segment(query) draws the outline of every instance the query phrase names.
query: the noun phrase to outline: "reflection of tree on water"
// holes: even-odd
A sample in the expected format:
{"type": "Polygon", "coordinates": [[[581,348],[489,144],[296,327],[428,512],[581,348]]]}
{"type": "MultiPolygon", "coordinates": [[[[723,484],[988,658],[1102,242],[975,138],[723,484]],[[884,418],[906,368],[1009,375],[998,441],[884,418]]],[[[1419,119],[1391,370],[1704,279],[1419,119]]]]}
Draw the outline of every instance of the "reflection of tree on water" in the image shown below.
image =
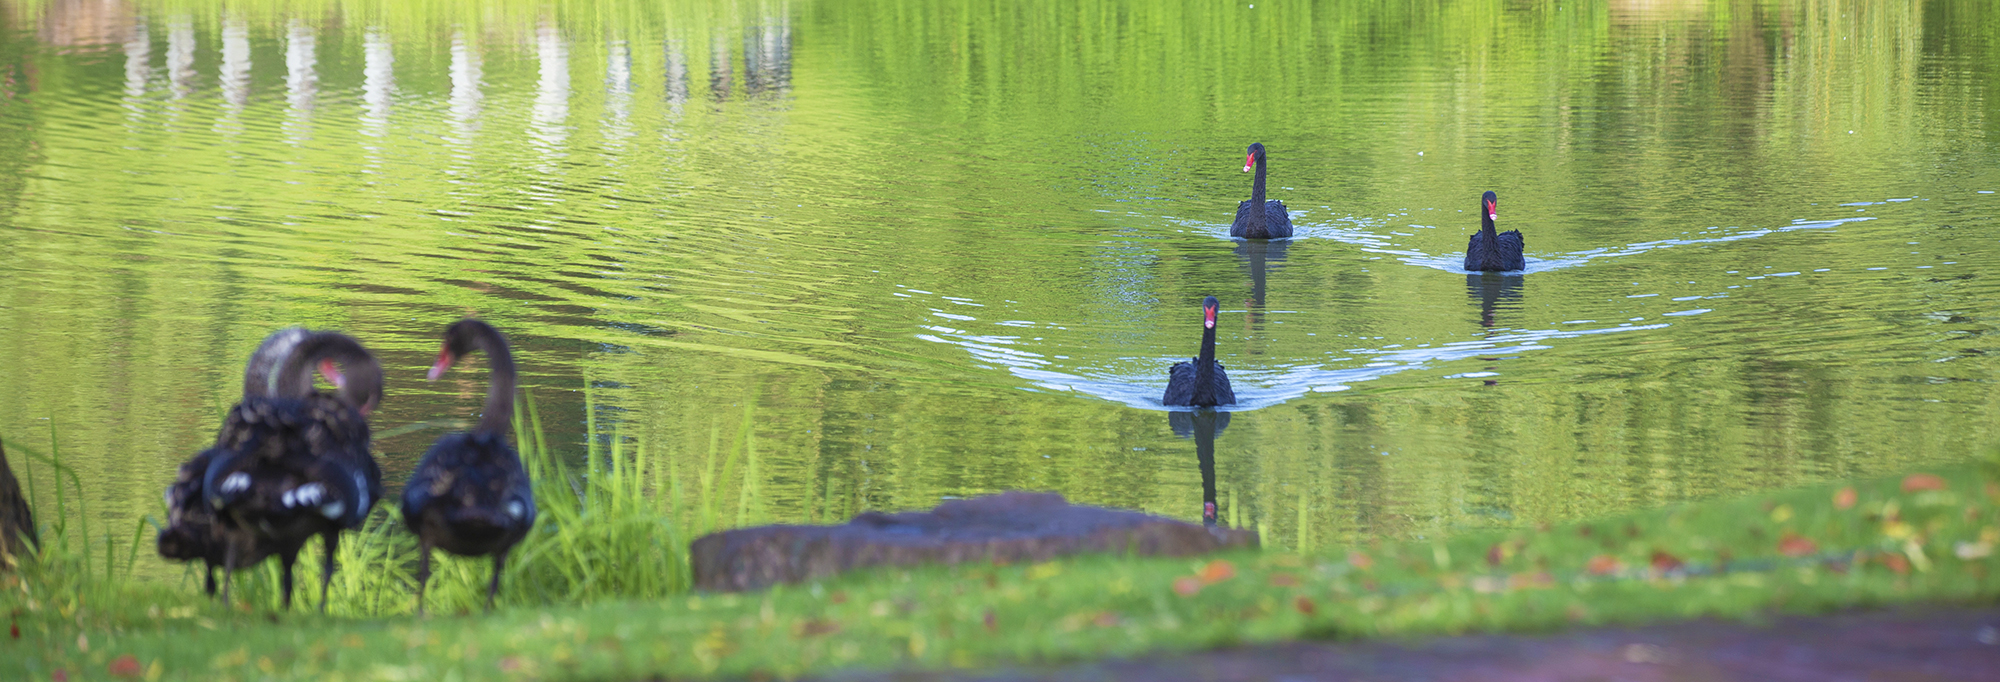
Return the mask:
{"type": "Polygon", "coordinates": [[[1202,477],[1203,495],[1202,518],[1206,526],[1217,525],[1216,482],[1214,440],[1229,424],[1229,413],[1205,409],[1192,412],[1168,412],[1170,427],[1177,436],[1194,439],[1196,443],[1198,466],[1202,477]]]}
{"type": "Polygon", "coordinates": [[[744,39],[745,84],[747,95],[754,98],[763,95],[781,95],[789,90],[791,73],[790,33],[789,12],[781,11],[774,16],[765,18],[766,24],[746,28],[744,39]]]}
{"type": "Polygon", "coordinates": [[[1524,278],[1520,276],[1509,276],[1496,273],[1487,272],[1466,274],[1466,283],[1469,297],[1478,302],[1480,306],[1480,326],[1491,329],[1495,323],[1495,310],[1504,307],[1510,311],[1519,309],[1518,302],[1522,299],[1524,278]]]}
{"type": "Polygon", "coordinates": [[[1251,278],[1250,298],[1245,301],[1246,312],[1244,316],[1245,342],[1244,353],[1252,355],[1262,355],[1261,344],[1257,343],[1258,336],[1249,332],[1260,328],[1264,320],[1264,306],[1268,271],[1274,269],[1284,261],[1290,240],[1244,240],[1238,242],[1233,250],[1248,270],[1251,278]]]}

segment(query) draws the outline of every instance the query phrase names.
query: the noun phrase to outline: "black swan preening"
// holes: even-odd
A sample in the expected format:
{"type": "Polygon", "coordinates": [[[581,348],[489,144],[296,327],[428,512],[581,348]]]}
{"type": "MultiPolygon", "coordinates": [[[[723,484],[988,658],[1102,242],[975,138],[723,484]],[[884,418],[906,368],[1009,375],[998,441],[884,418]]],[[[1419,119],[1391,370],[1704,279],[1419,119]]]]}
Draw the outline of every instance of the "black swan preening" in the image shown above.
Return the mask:
{"type": "Polygon", "coordinates": [[[505,440],[513,410],[516,370],[506,339],[492,326],[476,319],[464,319],[447,328],[442,349],[428,376],[433,381],[442,376],[456,360],[476,350],[488,356],[489,385],[481,419],[471,432],[449,434],[440,438],[423,457],[404,490],[401,508],[405,522],[419,540],[417,611],[422,614],[433,546],[463,556],[491,555],[494,561],[486,609],[491,611],[508,552],[533,526],[537,512],[529,481],[515,449],[505,440]]]}
{"type": "Polygon", "coordinates": [[[265,547],[280,558],[282,601],[287,609],[291,603],[293,565],[305,542],[315,535],[323,537],[325,550],[320,607],[324,613],[341,530],[358,528],[381,495],[380,471],[372,456],[366,413],[379,403],[382,393],[381,370],[371,354],[350,336],[320,331],[304,337],[280,367],[274,394],[263,398],[246,397],[228,416],[211,462],[202,476],[202,493],[225,537],[223,599],[227,603],[233,570],[246,566],[245,554],[265,547]],[[336,395],[321,394],[311,388],[314,365],[323,363],[340,388],[336,395]],[[330,364],[338,362],[342,369],[333,372],[330,364]]]}
{"type": "Polygon", "coordinates": [[[1526,268],[1523,253],[1524,240],[1518,229],[1496,234],[1494,221],[1497,217],[1497,196],[1493,191],[1486,191],[1482,197],[1481,210],[1482,228],[1469,238],[1463,268],[1468,271],[1517,271],[1526,268]]]}
{"type": "Polygon", "coordinates": [[[1235,400],[1224,367],[1215,361],[1215,331],[1218,303],[1214,296],[1207,296],[1203,302],[1204,322],[1203,336],[1198,357],[1173,365],[1170,370],[1170,381],[1162,400],[1165,405],[1209,407],[1234,404],[1235,400]]]}
{"type": "Polygon", "coordinates": [[[1266,174],[1267,162],[1265,149],[1261,143],[1253,143],[1249,147],[1243,171],[1248,172],[1254,168],[1255,172],[1251,198],[1240,203],[1229,234],[1233,237],[1255,239],[1289,238],[1293,233],[1288,213],[1282,202],[1277,200],[1266,200],[1266,174]]]}
{"type": "MultiPolygon", "coordinates": [[[[214,524],[215,519],[202,494],[201,484],[208,468],[218,454],[226,451],[220,447],[210,447],[179,467],[176,479],[164,493],[169,521],[156,537],[156,549],[163,559],[204,562],[204,590],[210,596],[216,595],[215,569],[228,561],[224,548],[230,539],[214,524]]],[[[279,330],[266,337],[245,365],[242,400],[268,400],[272,376],[300,341],[308,335],[307,329],[293,327],[279,330]]],[[[268,542],[238,549],[239,566],[254,565],[275,550],[268,542]]],[[[227,436],[226,431],[217,437],[218,444],[227,436]]]]}

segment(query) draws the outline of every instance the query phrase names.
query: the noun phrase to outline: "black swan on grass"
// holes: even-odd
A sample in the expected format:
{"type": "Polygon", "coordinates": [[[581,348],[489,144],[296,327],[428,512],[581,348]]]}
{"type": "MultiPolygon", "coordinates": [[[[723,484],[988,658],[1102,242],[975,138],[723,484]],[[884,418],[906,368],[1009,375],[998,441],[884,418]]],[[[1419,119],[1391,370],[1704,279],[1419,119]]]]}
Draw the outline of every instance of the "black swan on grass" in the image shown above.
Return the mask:
{"type": "Polygon", "coordinates": [[[1292,236],[1293,231],[1287,210],[1280,200],[1266,200],[1266,154],[1262,143],[1253,143],[1249,147],[1243,171],[1248,172],[1254,168],[1256,174],[1254,179],[1251,198],[1240,203],[1229,234],[1233,237],[1255,239],[1287,238],[1292,236]]]}
{"type": "Polygon", "coordinates": [[[358,529],[382,494],[380,471],[370,451],[370,433],[365,415],[381,402],[382,374],[373,356],[350,336],[332,332],[316,332],[302,339],[280,368],[274,393],[265,399],[246,399],[229,413],[214,457],[203,476],[202,493],[225,536],[223,600],[228,602],[232,572],[247,565],[244,551],[267,545],[280,559],[282,600],[288,610],[291,603],[293,565],[305,542],[315,535],[323,538],[325,554],[322,572],[320,610],[324,613],[341,530],[358,529]],[[312,368],[317,363],[340,387],[335,396],[312,390],[312,368]]]}
{"type": "Polygon", "coordinates": [[[1497,195],[1489,190],[1481,197],[1481,229],[1469,238],[1467,250],[1462,267],[1468,271],[1516,271],[1525,269],[1525,260],[1523,254],[1524,240],[1518,229],[1496,234],[1494,221],[1497,217],[1497,195]]]}
{"type": "Polygon", "coordinates": [[[1215,359],[1215,331],[1218,302],[1213,296],[1207,296],[1203,301],[1204,327],[1199,356],[1185,362],[1177,363],[1170,368],[1170,382],[1161,400],[1168,406],[1187,406],[1208,407],[1234,404],[1235,399],[1224,368],[1215,359]]]}
{"type": "MultiPolygon", "coordinates": [[[[179,561],[203,560],[205,569],[204,592],[212,597],[217,593],[215,569],[228,561],[225,548],[230,538],[216,528],[214,515],[203,499],[201,484],[208,468],[216,456],[227,450],[212,446],[178,467],[176,480],[164,492],[169,521],[156,537],[156,549],[164,559],[179,561]]],[[[279,330],[268,335],[246,363],[241,401],[269,399],[271,377],[300,341],[308,335],[307,330],[294,327],[279,330]]],[[[276,550],[268,542],[238,549],[239,566],[254,565],[276,550]]],[[[218,444],[229,436],[226,427],[217,437],[218,444]]]]}
{"type": "Polygon", "coordinates": [[[419,539],[418,613],[422,615],[433,546],[461,556],[493,556],[493,568],[486,608],[491,612],[508,552],[533,526],[537,513],[530,482],[516,451],[506,440],[513,409],[516,369],[505,337],[490,325],[475,319],[464,319],[447,328],[442,349],[428,376],[432,381],[441,377],[456,360],[474,351],[483,351],[488,356],[489,384],[481,418],[472,431],[444,435],[427,452],[404,489],[401,507],[405,523],[419,539]]]}

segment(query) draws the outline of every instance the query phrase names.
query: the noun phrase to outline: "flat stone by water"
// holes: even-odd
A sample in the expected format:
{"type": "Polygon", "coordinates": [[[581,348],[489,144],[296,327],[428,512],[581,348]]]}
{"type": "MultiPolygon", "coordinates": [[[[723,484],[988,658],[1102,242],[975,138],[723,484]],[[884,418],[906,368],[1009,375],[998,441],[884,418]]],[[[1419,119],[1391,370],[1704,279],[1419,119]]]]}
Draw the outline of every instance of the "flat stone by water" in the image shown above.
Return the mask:
{"type": "Polygon", "coordinates": [[[840,526],[775,525],[738,529],[706,535],[692,543],[690,557],[696,589],[730,591],[758,589],[774,584],[824,578],[855,569],[878,566],[1039,561],[1087,552],[1126,553],[1151,556],[1189,556],[1230,548],[1258,546],[1255,531],[1209,527],[1133,511],[1070,504],[1058,493],[1008,492],[993,496],[944,502],[931,511],[896,513],[866,512],[840,526]]]}

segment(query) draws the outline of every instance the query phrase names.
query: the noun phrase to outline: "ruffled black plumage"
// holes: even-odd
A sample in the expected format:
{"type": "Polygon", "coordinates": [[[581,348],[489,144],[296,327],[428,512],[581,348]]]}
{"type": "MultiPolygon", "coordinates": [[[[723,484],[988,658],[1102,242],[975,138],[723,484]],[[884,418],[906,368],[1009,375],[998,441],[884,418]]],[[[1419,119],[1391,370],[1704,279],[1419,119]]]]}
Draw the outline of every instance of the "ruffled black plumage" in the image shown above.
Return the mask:
{"type": "MultiPolygon", "coordinates": [[[[370,431],[364,414],[381,400],[381,372],[373,356],[349,336],[323,331],[304,338],[281,367],[274,396],[247,399],[231,410],[200,484],[203,497],[227,541],[224,548],[226,570],[243,567],[246,551],[266,546],[281,559],[284,604],[290,606],[293,563],[300,548],[315,534],[325,540],[320,607],[323,612],[338,550],[339,531],[358,528],[382,494],[380,471],[370,451],[370,431]],[[341,364],[339,395],[320,394],[311,388],[312,367],[317,363],[341,364]]],[[[226,574],[223,598],[229,594],[226,574]]]]}
{"type": "Polygon", "coordinates": [[[1244,171],[1250,171],[1254,165],[1255,174],[1251,199],[1240,202],[1230,232],[1232,237],[1252,239],[1271,239],[1292,237],[1293,230],[1287,209],[1280,200],[1266,200],[1266,153],[1262,143],[1253,143],[1248,149],[1244,171]]]}
{"type": "Polygon", "coordinates": [[[488,355],[489,383],[483,416],[472,432],[449,434],[440,438],[423,457],[403,491],[402,506],[404,521],[420,542],[418,612],[423,612],[433,546],[461,556],[493,556],[494,562],[486,608],[492,609],[507,554],[532,529],[537,513],[530,482],[517,453],[504,437],[511,420],[516,369],[504,335],[482,321],[467,318],[448,327],[437,363],[430,372],[430,379],[438,379],[455,360],[477,349],[488,355]]]}

